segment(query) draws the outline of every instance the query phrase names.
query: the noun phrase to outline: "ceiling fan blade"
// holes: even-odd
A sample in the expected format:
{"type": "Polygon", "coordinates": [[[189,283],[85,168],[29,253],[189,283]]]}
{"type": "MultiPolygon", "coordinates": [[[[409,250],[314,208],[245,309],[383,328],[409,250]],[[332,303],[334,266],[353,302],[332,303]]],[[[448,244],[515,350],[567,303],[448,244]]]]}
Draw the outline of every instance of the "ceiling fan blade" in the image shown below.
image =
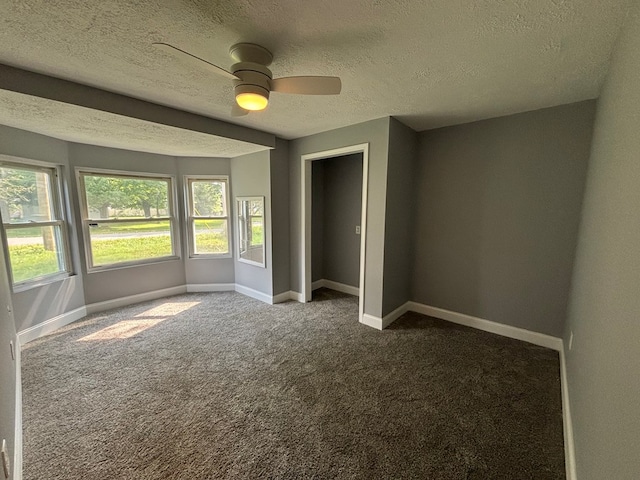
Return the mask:
{"type": "Polygon", "coordinates": [[[294,94],[321,95],[333,95],[341,93],[341,81],[339,77],[317,76],[297,76],[293,77],[284,77],[271,80],[271,90],[275,92],[294,94]]]}
{"type": "Polygon", "coordinates": [[[231,116],[236,117],[238,117],[248,115],[249,111],[249,110],[244,109],[234,102],[231,109],[231,116]]]}
{"type": "Polygon", "coordinates": [[[198,61],[200,66],[208,66],[210,70],[217,74],[224,76],[230,79],[238,80],[238,77],[224,69],[205,60],[190,53],[169,44],[160,42],[152,44],[157,48],[178,58],[196,61],[198,61]]]}

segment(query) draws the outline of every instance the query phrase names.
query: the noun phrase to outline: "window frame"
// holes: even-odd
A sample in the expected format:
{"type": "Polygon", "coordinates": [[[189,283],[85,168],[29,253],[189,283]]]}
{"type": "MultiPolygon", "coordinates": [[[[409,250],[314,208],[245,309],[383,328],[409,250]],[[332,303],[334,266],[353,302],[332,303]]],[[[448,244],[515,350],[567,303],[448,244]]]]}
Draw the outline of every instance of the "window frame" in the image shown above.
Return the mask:
{"type": "Polygon", "coordinates": [[[228,175],[184,175],[185,205],[185,224],[188,249],[188,257],[191,259],[218,259],[233,258],[233,239],[232,235],[231,218],[229,213],[230,201],[230,183],[228,175]],[[221,181],[225,183],[225,193],[224,198],[226,216],[199,216],[193,215],[193,192],[191,186],[193,183],[199,181],[221,181]],[[195,244],[195,220],[217,220],[224,219],[227,223],[227,241],[228,249],[226,253],[196,253],[195,244]]]}
{"type": "Polygon", "coordinates": [[[45,221],[32,221],[23,224],[0,221],[0,229],[2,233],[2,247],[7,263],[8,274],[13,292],[18,292],[65,279],[73,275],[69,238],[66,202],[63,195],[64,189],[62,183],[61,165],[5,155],[0,155],[0,167],[12,168],[40,172],[45,172],[49,174],[50,204],[50,213],[53,219],[45,221]],[[7,231],[36,227],[40,228],[47,227],[58,227],[59,236],[56,240],[56,245],[59,249],[58,263],[62,266],[62,270],[49,274],[41,275],[17,282],[14,279],[13,265],[12,265],[7,235],[7,231]]]}
{"type": "Polygon", "coordinates": [[[265,236],[266,228],[265,196],[238,196],[235,203],[237,230],[237,261],[264,268],[266,268],[266,240],[265,236]],[[262,205],[262,215],[258,217],[262,219],[262,228],[263,240],[261,244],[251,244],[249,241],[243,251],[243,235],[242,231],[252,230],[253,226],[253,219],[259,216],[251,215],[244,217],[241,211],[240,204],[244,202],[252,202],[259,201],[262,205]],[[251,247],[260,246],[262,251],[262,262],[242,257],[243,253],[249,252],[251,247]]]}
{"type": "Polygon", "coordinates": [[[88,274],[138,266],[154,264],[181,259],[181,247],[179,231],[179,219],[177,215],[177,205],[175,176],[168,174],[105,169],[89,167],[76,167],[76,174],[81,220],[80,218],[84,248],[86,269],[88,274]],[[112,219],[90,219],[84,179],[85,176],[98,176],[134,179],[167,181],[168,191],[167,199],[169,216],[114,220],[112,219]],[[113,223],[141,223],[152,221],[168,221],[170,226],[170,232],[172,247],[172,254],[159,257],[119,262],[102,265],[94,265],[89,224],[94,223],[108,224],[113,223]]]}

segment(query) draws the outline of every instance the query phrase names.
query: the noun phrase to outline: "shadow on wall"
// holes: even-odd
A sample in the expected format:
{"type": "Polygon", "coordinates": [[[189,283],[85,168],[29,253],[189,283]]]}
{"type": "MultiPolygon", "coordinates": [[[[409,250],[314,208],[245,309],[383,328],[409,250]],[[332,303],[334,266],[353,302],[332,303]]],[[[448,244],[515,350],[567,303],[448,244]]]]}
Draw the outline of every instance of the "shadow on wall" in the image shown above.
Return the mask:
{"type": "MultiPolygon", "coordinates": [[[[19,331],[41,323],[42,319],[49,319],[57,315],[57,313],[51,314],[51,312],[66,312],[75,308],[73,298],[77,291],[77,277],[71,276],[62,281],[47,284],[42,286],[37,289],[37,294],[34,299],[29,299],[29,304],[25,314],[19,318],[16,314],[16,330],[19,331]]],[[[15,295],[19,297],[29,292],[20,292],[15,295]]]]}
{"type": "Polygon", "coordinates": [[[348,155],[312,161],[312,281],[326,280],[357,288],[360,281],[360,250],[361,236],[358,232],[361,223],[362,201],[363,153],[348,155]]]}

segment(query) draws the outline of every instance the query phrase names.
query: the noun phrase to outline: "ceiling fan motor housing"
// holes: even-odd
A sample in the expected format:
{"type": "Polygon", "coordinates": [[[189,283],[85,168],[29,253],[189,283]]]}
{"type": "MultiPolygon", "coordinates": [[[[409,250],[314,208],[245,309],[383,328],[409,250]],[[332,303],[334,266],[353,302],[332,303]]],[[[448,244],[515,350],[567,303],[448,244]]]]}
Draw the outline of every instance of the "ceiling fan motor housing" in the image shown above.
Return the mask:
{"type": "Polygon", "coordinates": [[[239,80],[233,80],[234,86],[234,92],[236,96],[242,93],[256,93],[263,96],[268,99],[271,88],[272,73],[267,67],[253,62],[240,62],[233,65],[231,69],[232,72],[239,80]]]}
{"type": "Polygon", "coordinates": [[[231,67],[231,72],[227,70],[168,43],[158,42],[152,44],[165,52],[192,61],[197,61],[199,65],[205,65],[215,73],[227,77],[233,81],[236,104],[239,109],[234,107],[231,114],[235,116],[245,115],[250,111],[257,111],[265,109],[269,102],[270,91],[275,91],[283,93],[314,95],[332,95],[339,94],[341,90],[341,82],[339,77],[317,76],[302,76],[282,77],[274,80],[271,72],[268,67],[272,62],[273,56],[269,50],[256,44],[246,43],[237,43],[231,47],[229,53],[236,63],[231,67]]]}

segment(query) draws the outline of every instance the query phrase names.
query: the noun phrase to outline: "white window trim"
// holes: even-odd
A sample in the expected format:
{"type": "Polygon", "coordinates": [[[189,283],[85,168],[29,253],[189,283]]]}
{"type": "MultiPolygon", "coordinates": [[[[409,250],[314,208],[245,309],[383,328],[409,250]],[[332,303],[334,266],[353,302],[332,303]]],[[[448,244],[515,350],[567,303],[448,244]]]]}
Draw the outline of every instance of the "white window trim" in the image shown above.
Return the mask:
{"type": "Polygon", "coordinates": [[[82,231],[86,266],[88,274],[160,263],[171,261],[180,260],[181,245],[179,231],[179,219],[177,215],[176,178],[170,174],[104,169],[89,167],[76,167],[75,172],[79,199],[81,218],[80,222],[82,231]],[[110,219],[90,219],[88,215],[88,208],[84,185],[84,175],[97,175],[123,177],[133,179],[141,178],[168,181],[169,186],[168,199],[170,215],[165,217],[154,217],[153,220],[160,220],[169,221],[172,243],[173,254],[166,256],[94,266],[91,250],[89,224],[94,222],[101,223],[140,223],[149,220],[145,218],[116,220],[110,219]]]}
{"type": "Polygon", "coordinates": [[[233,252],[231,218],[229,213],[230,205],[230,180],[228,175],[184,175],[185,220],[185,232],[187,240],[188,250],[188,258],[193,259],[222,259],[233,258],[233,252]],[[208,181],[215,180],[226,182],[225,195],[226,216],[192,216],[192,208],[193,200],[190,186],[193,181],[208,181]],[[193,223],[195,219],[211,220],[220,219],[227,219],[227,227],[228,252],[217,254],[213,253],[201,254],[195,253],[195,243],[193,223]]]}
{"type": "Polygon", "coordinates": [[[65,200],[63,193],[61,166],[41,161],[0,154],[0,166],[19,168],[37,171],[45,171],[50,174],[51,197],[53,201],[53,214],[56,219],[43,222],[36,222],[28,224],[15,224],[0,222],[3,254],[7,260],[7,266],[12,292],[20,292],[65,279],[73,275],[68,233],[68,224],[66,216],[65,200]],[[40,227],[55,226],[59,227],[61,243],[60,247],[62,258],[63,270],[52,274],[42,275],[18,282],[13,281],[13,268],[10,258],[8,242],[6,235],[6,230],[26,228],[31,228],[36,226],[40,227]]]}
{"type": "Polygon", "coordinates": [[[237,255],[236,259],[240,262],[256,266],[263,268],[267,268],[266,257],[266,201],[265,196],[237,196],[234,207],[235,215],[235,222],[237,226],[237,247],[236,251],[237,255]],[[240,210],[239,205],[241,201],[257,201],[262,201],[263,215],[262,214],[263,231],[263,242],[261,246],[263,254],[263,262],[258,262],[250,259],[242,258],[242,236],[240,232],[241,225],[240,224],[240,210]]]}

